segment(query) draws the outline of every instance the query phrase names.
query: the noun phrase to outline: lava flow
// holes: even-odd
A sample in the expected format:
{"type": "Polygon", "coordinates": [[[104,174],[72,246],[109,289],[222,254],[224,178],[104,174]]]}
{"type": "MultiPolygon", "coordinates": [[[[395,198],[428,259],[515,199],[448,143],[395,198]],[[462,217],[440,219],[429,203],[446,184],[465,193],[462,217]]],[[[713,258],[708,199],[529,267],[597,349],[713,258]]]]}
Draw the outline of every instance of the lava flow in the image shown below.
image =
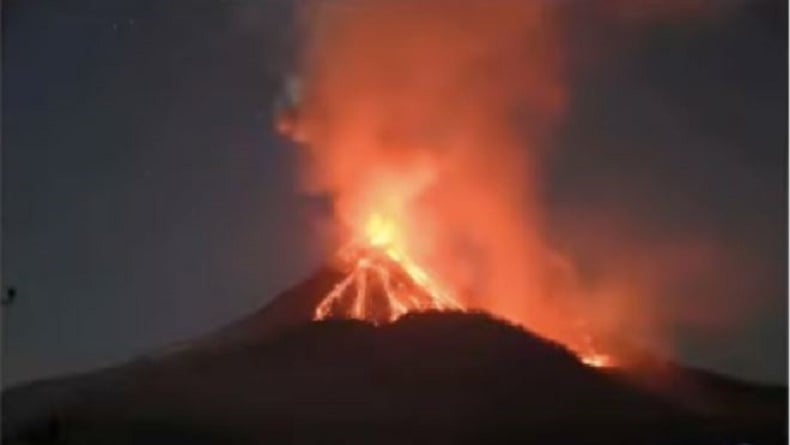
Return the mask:
{"type": "Polygon", "coordinates": [[[378,215],[373,215],[365,226],[365,239],[353,243],[341,251],[339,258],[347,271],[347,275],[327,294],[317,307],[314,315],[314,319],[341,318],[351,318],[367,320],[376,323],[391,322],[408,312],[435,310],[464,310],[463,306],[429,276],[427,272],[415,263],[396,242],[393,223],[378,215]]]}
{"type": "MultiPolygon", "coordinates": [[[[314,311],[314,319],[349,318],[369,321],[378,324],[392,322],[408,312],[435,311],[467,311],[465,307],[436,281],[406,253],[404,246],[400,245],[396,223],[375,213],[364,226],[364,236],[350,244],[339,253],[338,258],[345,275],[320,302],[314,311]]],[[[585,334],[583,344],[576,347],[569,345],[581,362],[589,366],[601,368],[615,366],[612,356],[600,352],[594,347],[590,336],[585,334]]]]}

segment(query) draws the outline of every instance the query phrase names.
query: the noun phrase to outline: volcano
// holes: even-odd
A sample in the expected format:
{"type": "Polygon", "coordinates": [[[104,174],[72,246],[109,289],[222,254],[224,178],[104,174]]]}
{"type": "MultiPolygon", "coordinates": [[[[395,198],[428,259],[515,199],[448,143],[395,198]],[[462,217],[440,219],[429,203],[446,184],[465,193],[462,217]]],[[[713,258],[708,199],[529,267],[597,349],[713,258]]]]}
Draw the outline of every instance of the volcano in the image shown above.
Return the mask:
{"type": "MultiPolygon", "coordinates": [[[[200,344],[211,345],[242,341],[251,338],[257,338],[311,321],[351,319],[361,320],[377,325],[394,322],[405,314],[432,311],[450,311],[465,312],[465,308],[431,279],[428,274],[402,253],[378,239],[374,238],[363,243],[353,243],[340,250],[335,257],[304,282],[285,292],[263,309],[200,340],[200,344]]],[[[179,349],[184,345],[177,345],[172,349],[179,349]]]]}
{"type": "MultiPolygon", "coordinates": [[[[272,301],[268,306],[218,331],[113,368],[11,388],[3,393],[3,443],[119,443],[130,444],[171,443],[498,443],[521,442],[560,443],[785,443],[786,388],[753,385],[667,363],[636,369],[600,369],[585,365],[564,347],[486,314],[429,308],[405,313],[393,319],[382,295],[370,297],[379,307],[365,312],[365,317],[347,317],[357,294],[351,287],[324,319],[316,320],[316,309],[355,269],[326,267],[272,301]]],[[[415,282],[396,280],[405,293],[415,282]]]]}
{"type": "Polygon", "coordinates": [[[372,246],[352,247],[341,253],[342,264],[346,275],[317,306],[315,312],[315,319],[340,318],[352,318],[368,320],[375,323],[390,322],[407,313],[434,310],[462,310],[463,306],[437,287],[423,271],[395,251],[372,246]]]}

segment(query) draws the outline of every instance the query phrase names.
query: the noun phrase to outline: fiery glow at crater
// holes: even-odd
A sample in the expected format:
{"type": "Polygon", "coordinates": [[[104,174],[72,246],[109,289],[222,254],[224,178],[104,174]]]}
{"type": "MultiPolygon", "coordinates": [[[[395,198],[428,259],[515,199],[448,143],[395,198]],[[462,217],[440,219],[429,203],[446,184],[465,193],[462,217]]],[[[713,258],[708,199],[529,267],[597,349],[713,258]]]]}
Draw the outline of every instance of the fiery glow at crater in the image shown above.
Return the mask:
{"type": "MultiPolygon", "coordinates": [[[[395,220],[374,212],[365,222],[363,235],[341,250],[338,257],[346,274],[319,303],[314,312],[314,319],[319,320],[334,318],[350,318],[370,321],[377,324],[392,322],[409,312],[433,311],[467,311],[466,307],[448,291],[438,284],[429,273],[409,256],[400,230],[395,220]]],[[[585,335],[583,345],[576,348],[568,345],[585,365],[598,368],[611,367],[615,364],[613,357],[594,349],[590,335],[585,335]]]]}
{"type": "Polygon", "coordinates": [[[375,212],[366,222],[364,238],[356,240],[340,252],[339,257],[341,263],[348,269],[347,274],[318,305],[315,311],[315,319],[338,317],[362,319],[377,322],[391,322],[408,312],[434,310],[464,310],[463,306],[431,278],[429,274],[407,255],[403,245],[398,243],[398,232],[396,223],[375,212]]]}
{"type": "Polygon", "coordinates": [[[579,357],[582,363],[592,367],[601,368],[606,368],[615,366],[614,360],[611,356],[604,354],[596,353],[592,353],[588,355],[580,355],[579,357]]]}
{"type": "MultiPolygon", "coordinates": [[[[632,338],[652,331],[639,301],[632,297],[641,277],[602,274],[591,279],[574,261],[566,245],[555,246],[545,204],[543,160],[568,103],[567,60],[564,53],[564,11],[553,2],[452,0],[414,1],[346,0],[342,1],[308,1],[302,15],[305,34],[297,75],[291,77],[277,119],[277,129],[296,143],[302,159],[300,174],[305,192],[330,199],[335,229],[350,232],[340,240],[336,266],[344,275],[314,309],[314,319],[357,318],[378,324],[392,322],[408,312],[433,310],[484,311],[565,346],[591,367],[613,366],[615,353],[611,336],[626,332],[632,338]]],[[[596,228],[583,231],[595,236],[596,228]]]]}

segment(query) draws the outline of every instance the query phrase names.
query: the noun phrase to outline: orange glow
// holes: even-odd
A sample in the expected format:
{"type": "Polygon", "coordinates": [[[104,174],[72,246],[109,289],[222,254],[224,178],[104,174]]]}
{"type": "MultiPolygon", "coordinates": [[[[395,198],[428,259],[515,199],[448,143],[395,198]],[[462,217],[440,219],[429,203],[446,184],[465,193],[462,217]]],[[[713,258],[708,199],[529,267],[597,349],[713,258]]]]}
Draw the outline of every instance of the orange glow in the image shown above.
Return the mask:
{"type": "Polygon", "coordinates": [[[305,15],[308,32],[296,108],[286,111],[287,133],[300,144],[306,161],[302,174],[307,191],[330,195],[338,225],[349,231],[339,255],[345,276],[325,297],[315,310],[315,318],[350,317],[381,323],[395,320],[408,311],[481,309],[563,344],[584,358],[591,349],[589,314],[581,304],[579,285],[572,264],[545,242],[538,172],[542,141],[555,126],[567,102],[560,31],[551,2],[455,0],[347,0],[340,2],[312,1],[305,15]]]}
{"type": "Polygon", "coordinates": [[[408,312],[432,310],[463,310],[462,306],[436,283],[430,278],[429,274],[408,257],[398,242],[398,231],[394,222],[377,213],[373,213],[364,225],[365,235],[364,239],[356,241],[340,252],[340,259],[349,269],[345,278],[339,282],[319,304],[315,311],[314,318],[319,320],[334,317],[354,318],[368,320],[375,322],[391,322],[408,312]],[[377,291],[373,289],[374,285],[378,287],[377,291]]]}
{"type": "MultiPolygon", "coordinates": [[[[484,310],[568,347],[590,366],[613,366],[616,352],[604,347],[616,333],[627,332],[631,339],[653,335],[641,283],[644,279],[616,268],[615,277],[589,279],[571,257],[548,240],[549,229],[543,197],[543,165],[550,136],[556,131],[567,103],[568,53],[564,46],[569,20],[564,2],[509,0],[313,0],[303,9],[304,41],[299,88],[291,90],[291,103],[280,117],[281,131],[297,141],[302,159],[301,179],[306,192],[330,198],[336,226],[349,232],[340,241],[340,259],[345,276],[325,297],[315,310],[315,318],[349,317],[380,322],[392,321],[410,310],[484,310]]],[[[578,217],[588,239],[596,239],[610,227],[597,228],[578,217]]],[[[625,259],[625,267],[633,263],[632,256],[625,259]]]]}
{"type": "Polygon", "coordinates": [[[379,214],[373,214],[368,220],[365,226],[365,231],[368,243],[373,246],[377,246],[383,248],[394,249],[396,244],[396,236],[397,236],[395,223],[379,214]]]}
{"type": "Polygon", "coordinates": [[[612,357],[608,355],[604,354],[593,354],[589,355],[581,355],[580,358],[581,362],[589,366],[599,368],[606,368],[614,366],[614,361],[612,357]]]}
{"type": "MultiPolygon", "coordinates": [[[[467,311],[466,307],[431,278],[429,273],[410,258],[402,241],[402,234],[394,220],[385,217],[379,213],[372,213],[363,225],[365,234],[340,251],[339,258],[346,269],[346,275],[320,302],[314,311],[314,319],[319,320],[334,318],[350,318],[370,321],[376,323],[393,322],[406,313],[432,310],[437,311],[451,310],[456,311],[467,311]]],[[[579,356],[581,363],[597,368],[612,367],[615,363],[611,355],[598,352],[593,346],[590,335],[582,335],[582,343],[566,345],[579,356]]]]}

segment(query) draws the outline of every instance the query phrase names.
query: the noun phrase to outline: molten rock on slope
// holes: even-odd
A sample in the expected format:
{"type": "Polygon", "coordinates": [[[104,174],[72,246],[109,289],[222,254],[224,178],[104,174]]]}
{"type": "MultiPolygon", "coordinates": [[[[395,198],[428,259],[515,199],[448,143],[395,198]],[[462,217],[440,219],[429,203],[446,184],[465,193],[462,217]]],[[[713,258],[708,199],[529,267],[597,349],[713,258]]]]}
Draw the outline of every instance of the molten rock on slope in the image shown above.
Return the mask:
{"type": "Polygon", "coordinates": [[[318,305],[315,312],[315,319],[340,318],[352,318],[372,321],[376,323],[391,322],[408,312],[435,310],[459,310],[464,309],[454,298],[439,289],[421,269],[413,263],[393,250],[379,248],[375,247],[350,248],[341,254],[343,266],[347,274],[318,305]]]}

